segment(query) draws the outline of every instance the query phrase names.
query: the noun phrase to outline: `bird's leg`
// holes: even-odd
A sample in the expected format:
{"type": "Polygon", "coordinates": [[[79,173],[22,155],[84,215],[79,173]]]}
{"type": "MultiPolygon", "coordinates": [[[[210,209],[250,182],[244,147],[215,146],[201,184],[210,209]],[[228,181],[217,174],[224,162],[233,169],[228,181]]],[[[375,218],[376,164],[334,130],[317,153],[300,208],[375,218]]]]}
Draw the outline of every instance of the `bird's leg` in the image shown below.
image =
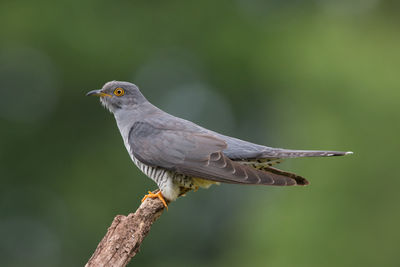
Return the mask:
{"type": "Polygon", "coordinates": [[[161,192],[161,191],[156,192],[158,193],[153,193],[150,191],[148,191],[148,194],[143,197],[141,201],[142,202],[143,202],[148,198],[156,198],[160,199],[160,200],[168,211],[168,207],[166,202],[161,192]]]}

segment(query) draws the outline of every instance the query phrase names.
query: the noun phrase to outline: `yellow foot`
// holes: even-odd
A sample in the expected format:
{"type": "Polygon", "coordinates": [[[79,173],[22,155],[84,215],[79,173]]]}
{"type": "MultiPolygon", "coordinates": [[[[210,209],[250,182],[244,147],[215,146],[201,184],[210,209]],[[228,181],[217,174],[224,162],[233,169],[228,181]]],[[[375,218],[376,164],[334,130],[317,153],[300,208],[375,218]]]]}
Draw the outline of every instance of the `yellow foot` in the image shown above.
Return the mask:
{"type": "Polygon", "coordinates": [[[142,200],[141,200],[142,202],[146,200],[148,198],[156,198],[160,199],[160,200],[168,211],[168,207],[166,202],[163,196],[162,195],[161,191],[160,191],[155,194],[150,191],[148,191],[148,194],[144,196],[142,200]]]}

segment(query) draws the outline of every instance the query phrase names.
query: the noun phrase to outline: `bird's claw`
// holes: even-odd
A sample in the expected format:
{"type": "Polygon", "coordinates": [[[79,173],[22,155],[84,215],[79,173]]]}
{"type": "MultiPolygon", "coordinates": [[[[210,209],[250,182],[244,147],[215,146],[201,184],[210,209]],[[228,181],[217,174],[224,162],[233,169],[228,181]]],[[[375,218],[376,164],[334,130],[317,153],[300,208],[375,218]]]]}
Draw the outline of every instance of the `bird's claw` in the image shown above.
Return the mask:
{"type": "Polygon", "coordinates": [[[168,210],[168,206],[161,192],[161,191],[156,192],[158,193],[153,193],[150,191],[148,191],[148,195],[147,193],[142,199],[141,202],[143,202],[148,198],[157,198],[163,203],[164,207],[168,210]]]}

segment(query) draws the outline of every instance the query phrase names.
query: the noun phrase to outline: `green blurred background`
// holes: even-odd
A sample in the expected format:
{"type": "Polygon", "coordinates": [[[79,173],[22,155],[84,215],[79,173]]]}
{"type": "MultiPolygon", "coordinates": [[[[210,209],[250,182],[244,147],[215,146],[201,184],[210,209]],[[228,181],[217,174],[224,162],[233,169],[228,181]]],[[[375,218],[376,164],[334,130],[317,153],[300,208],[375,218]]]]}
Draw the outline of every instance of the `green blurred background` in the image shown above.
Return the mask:
{"type": "Polygon", "coordinates": [[[339,158],[294,159],[285,161],[280,167],[307,177],[312,184],[304,188],[244,187],[233,185],[222,185],[192,193],[172,204],[153,227],[140,252],[130,266],[308,266],[399,266],[400,231],[398,155],[400,148],[400,74],[400,2],[392,0],[336,0],[134,1],[23,1],[1,0],[0,5],[0,180],[0,266],[83,266],[90,257],[115,215],[134,211],[147,190],[156,188],[155,184],[138,171],[129,158],[113,118],[95,99],[84,97],[87,91],[99,88],[108,80],[125,80],[137,84],[149,100],[166,111],[222,133],[270,146],[300,149],[354,150],[355,155],[339,158]]]}

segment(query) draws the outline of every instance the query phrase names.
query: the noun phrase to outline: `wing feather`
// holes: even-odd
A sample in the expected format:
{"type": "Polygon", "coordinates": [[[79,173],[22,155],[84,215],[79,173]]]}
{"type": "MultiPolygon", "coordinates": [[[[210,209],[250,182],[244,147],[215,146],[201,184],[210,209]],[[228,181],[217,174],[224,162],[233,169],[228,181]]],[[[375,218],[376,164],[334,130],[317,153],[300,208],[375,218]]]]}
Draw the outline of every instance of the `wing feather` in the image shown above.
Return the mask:
{"type": "Polygon", "coordinates": [[[266,168],[259,170],[232,160],[222,152],[227,148],[227,143],[222,139],[207,132],[184,128],[180,130],[176,127],[167,127],[164,125],[154,125],[150,122],[144,121],[134,123],[129,134],[129,143],[133,154],[138,160],[147,165],[160,167],[190,176],[219,182],[245,184],[276,185],[280,186],[297,184],[301,185],[308,184],[304,178],[298,179],[296,175],[271,169],[266,168]]]}

